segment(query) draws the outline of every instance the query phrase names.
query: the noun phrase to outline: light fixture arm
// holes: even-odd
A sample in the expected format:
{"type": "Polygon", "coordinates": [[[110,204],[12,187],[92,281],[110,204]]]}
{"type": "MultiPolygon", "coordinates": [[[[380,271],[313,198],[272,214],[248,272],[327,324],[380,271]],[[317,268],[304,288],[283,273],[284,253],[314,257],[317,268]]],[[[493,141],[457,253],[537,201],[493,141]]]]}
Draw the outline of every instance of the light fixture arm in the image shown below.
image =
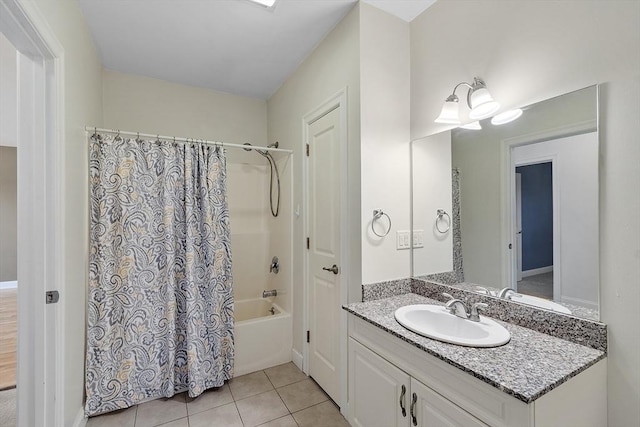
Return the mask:
{"type": "Polygon", "coordinates": [[[435,121],[438,123],[455,124],[460,125],[460,120],[458,111],[459,99],[455,91],[461,86],[468,88],[467,97],[467,105],[471,111],[469,117],[476,120],[488,117],[499,109],[499,103],[495,102],[489,93],[483,80],[477,77],[474,77],[473,83],[462,82],[457,84],[454,88],[452,94],[448,96],[440,114],[435,121]]]}
{"type": "Polygon", "coordinates": [[[474,77],[474,81],[472,85],[466,82],[462,82],[457,84],[454,88],[452,93],[447,99],[447,103],[452,101],[456,102],[459,99],[455,93],[457,89],[461,86],[466,86],[469,90],[467,93],[467,104],[470,109],[471,107],[471,95],[474,91],[483,88],[487,88],[485,83],[481,78],[474,77]]]}
{"type": "Polygon", "coordinates": [[[465,82],[461,82],[455,86],[452,92],[452,94],[447,97],[446,102],[458,102],[459,100],[458,96],[456,95],[456,91],[459,87],[463,85],[469,88],[471,90],[473,86],[465,82]]]}

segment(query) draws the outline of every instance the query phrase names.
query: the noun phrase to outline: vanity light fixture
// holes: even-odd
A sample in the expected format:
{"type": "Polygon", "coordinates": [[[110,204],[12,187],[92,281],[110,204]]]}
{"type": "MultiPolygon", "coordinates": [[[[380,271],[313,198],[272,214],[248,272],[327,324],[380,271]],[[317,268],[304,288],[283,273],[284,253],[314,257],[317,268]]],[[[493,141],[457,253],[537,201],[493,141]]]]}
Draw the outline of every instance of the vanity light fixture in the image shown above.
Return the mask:
{"type": "Polygon", "coordinates": [[[523,109],[513,109],[515,110],[510,110],[499,114],[495,116],[490,120],[493,125],[502,125],[513,121],[520,117],[523,113],[523,109]]]}
{"type": "Polygon", "coordinates": [[[455,86],[452,94],[446,99],[441,112],[434,122],[438,123],[453,124],[460,125],[461,123],[459,116],[459,99],[455,93],[459,86],[465,86],[469,88],[467,95],[467,104],[470,109],[469,117],[474,120],[479,120],[490,116],[500,109],[500,104],[493,100],[483,80],[475,76],[473,84],[462,82],[455,86]]]}

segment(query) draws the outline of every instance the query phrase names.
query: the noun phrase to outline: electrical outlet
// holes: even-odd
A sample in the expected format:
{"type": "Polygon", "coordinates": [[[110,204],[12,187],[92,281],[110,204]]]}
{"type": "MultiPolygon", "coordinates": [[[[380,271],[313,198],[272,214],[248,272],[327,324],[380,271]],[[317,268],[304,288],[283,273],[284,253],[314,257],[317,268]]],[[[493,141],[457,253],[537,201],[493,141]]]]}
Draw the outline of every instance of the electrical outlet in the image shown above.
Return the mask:
{"type": "Polygon", "coordinates": [[[397,243],[396,248],[398,250],[410,249],[410,232],[408,231],[397,231],[396,234],[396,238],[397,243]]]}

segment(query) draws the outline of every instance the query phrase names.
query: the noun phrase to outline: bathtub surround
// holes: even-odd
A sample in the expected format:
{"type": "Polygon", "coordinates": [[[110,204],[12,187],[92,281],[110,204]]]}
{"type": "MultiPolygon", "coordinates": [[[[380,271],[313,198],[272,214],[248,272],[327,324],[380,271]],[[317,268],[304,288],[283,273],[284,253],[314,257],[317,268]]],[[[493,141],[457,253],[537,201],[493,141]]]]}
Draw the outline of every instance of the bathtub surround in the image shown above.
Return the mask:
{"type": "Polygon", "coordinates": [[[119,136],[93,134],[90,143],[90,261],[86,372],[86,415],[92,415],[124,408],[152,398],[173,396],[177,391],[188,389],[190,397],[196,397],[208,388],[221,386],[233,376],[233,304],[230,237],[226,187],[226,158],[221,147],[196,142],[182,143],[158,140],[124,139],[119,136]]]}
{"type": "Polygon", "coordinates": [[[234,376],[239,376],[284,363],[291,360],[292,337],[291,333],[292,323],[292,315],[281,307],[278,303],[279,297],[266,299],[258,298],[243,300],[235,300],[235,325],[234,334],[235,342],[234,376]]]}
{"type": "MultiPolygon", "coordinates": [[[[369,299],[363,299],[364,302],[405,294],[407,289],[406,281],[410,279],[409,292],[445,303],[446,299],[441,293],[445,292],[450,294],[454,297],[461,299],[470,305],[477,302],[482,302],[489,305],[488,309],[484,310],[482,314],[492,318],[507,322],[558,338],[598,350],[607,353],[607,326],[603,323],[540,309],[531,306],[486,296],[475,292],[427,280],[412,278],[397,281],[363,285],[363,292],[369,299]]],[[[442,274],[442,278],[452,278],[454,274],[442,274]]]]}

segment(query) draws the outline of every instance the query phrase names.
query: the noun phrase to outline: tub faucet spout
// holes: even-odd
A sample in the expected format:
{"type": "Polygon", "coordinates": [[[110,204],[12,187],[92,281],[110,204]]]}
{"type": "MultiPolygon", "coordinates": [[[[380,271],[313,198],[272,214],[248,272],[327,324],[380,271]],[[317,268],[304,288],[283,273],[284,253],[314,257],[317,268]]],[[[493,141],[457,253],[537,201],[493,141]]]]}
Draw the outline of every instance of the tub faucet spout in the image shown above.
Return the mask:
{"type": "Polygon", "coordinates": [[[273,289],[275,290],[263,290],[262,297],[265,298],[272,297],[276,297],[277,295],[277,290],[273,289]]]}

